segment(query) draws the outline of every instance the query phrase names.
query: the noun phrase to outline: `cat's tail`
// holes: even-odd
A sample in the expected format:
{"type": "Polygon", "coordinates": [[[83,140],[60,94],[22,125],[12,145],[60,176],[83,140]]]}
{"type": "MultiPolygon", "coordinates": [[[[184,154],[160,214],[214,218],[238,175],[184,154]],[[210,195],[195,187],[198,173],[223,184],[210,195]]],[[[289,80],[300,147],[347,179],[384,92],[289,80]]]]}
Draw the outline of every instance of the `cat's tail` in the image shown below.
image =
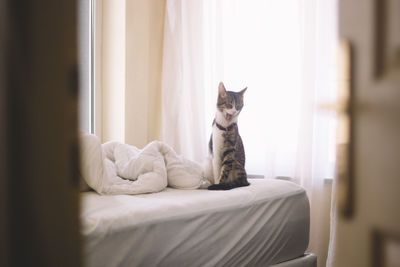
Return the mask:
{"type": "Polygon", "coordinates": [[[251,184],[247,182],[247,180],[245,181],[240,183],[236,182],[226,183],[214,184],[208,187],[208,190],[229,190],[238,187],[242,187],[250,185],[251,184]]]}

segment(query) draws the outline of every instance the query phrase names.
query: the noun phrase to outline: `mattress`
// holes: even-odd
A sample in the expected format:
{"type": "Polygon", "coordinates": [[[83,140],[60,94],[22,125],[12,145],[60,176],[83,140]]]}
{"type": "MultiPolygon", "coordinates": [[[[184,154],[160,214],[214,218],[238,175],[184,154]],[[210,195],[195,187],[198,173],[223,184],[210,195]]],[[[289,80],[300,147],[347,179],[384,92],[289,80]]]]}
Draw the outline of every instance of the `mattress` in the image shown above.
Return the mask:
{"type": "Polygon", "coordinates": [[[303,256],[309,242],[309,203],[304,189],[291,182],[273,179],[249,179],[251,185],[227,191],[183,190],[168,188],[158,193],[135,195],[100,195],[94,192],[82,193],[81,219],[84,250],[85,266],[240,266],[263,266],[275,264],[303,256]]]}
{"type": "Polygon", "coordinates": [[[276,264],[270,265],[270,267],[317,267],[317,257],[316,255],[311,253],[312,254],[305,254],[302,256],[295,259],[291,260],[276,264]]]}

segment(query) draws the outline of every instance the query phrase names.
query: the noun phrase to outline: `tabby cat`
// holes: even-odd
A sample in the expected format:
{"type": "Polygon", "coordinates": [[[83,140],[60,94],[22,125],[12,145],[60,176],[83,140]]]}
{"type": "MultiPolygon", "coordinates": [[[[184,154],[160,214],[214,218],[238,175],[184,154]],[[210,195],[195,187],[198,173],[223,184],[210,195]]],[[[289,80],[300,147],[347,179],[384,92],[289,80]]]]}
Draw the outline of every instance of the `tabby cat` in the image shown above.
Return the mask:
{"type": "Polygon", "coordinates": [[[226,91],[224,84],[220,82],[218,90],[218,95],[216,115],[212,125],[213,127],[212,134],[209,143],[209,150],[212,161],[214,184],[208,187],[209,190],[228,190],[237,187],[248,186],[247,175],[245,169],[245,153],[241,138],[239,134],[237,122],[238,116],[242,109],[243,105],[243,95],[247,88],[239,92],[226,91]]]}

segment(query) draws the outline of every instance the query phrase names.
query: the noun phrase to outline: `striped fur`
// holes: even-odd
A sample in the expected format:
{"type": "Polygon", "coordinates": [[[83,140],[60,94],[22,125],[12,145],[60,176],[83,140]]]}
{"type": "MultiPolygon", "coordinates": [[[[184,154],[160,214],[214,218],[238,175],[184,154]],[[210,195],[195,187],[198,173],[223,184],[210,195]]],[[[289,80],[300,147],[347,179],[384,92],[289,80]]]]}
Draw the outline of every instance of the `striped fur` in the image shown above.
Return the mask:
{"type": "Polygon", "coordinates": [[[246,89],[245,89],[240,92],[235,92],[227,91],[222,83],[219,84],[219,92],[217,104],[217,112],[213,124],[213,132],[210,139],[209,146],[210,153],[213,160],[214,184],[208,187],[209,190],[228,190],[237,187],[245,186],[249,185],[245,168],[245,154],[242,140],[239,134],[237,123],[237,118],[243,106],[243,94],[246,89]]]}

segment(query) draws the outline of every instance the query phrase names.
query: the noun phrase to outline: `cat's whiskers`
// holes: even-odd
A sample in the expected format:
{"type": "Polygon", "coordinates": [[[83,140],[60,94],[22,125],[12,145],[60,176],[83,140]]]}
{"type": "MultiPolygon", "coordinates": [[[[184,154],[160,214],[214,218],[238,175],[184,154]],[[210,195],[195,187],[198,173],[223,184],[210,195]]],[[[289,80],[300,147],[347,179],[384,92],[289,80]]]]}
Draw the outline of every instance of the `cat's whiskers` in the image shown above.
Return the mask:
{"type": "Polygon", "coordinates": [[[227,127],[233,123],[237,123],[237,118],[236,113],[234,116],[233,114],[231,118],[229,121],[226,117],[226,115],[223,115],[225,114],[218,111],[217,110],[216,116],[215,118],[217,123],[224,127],[227,127]]]}

